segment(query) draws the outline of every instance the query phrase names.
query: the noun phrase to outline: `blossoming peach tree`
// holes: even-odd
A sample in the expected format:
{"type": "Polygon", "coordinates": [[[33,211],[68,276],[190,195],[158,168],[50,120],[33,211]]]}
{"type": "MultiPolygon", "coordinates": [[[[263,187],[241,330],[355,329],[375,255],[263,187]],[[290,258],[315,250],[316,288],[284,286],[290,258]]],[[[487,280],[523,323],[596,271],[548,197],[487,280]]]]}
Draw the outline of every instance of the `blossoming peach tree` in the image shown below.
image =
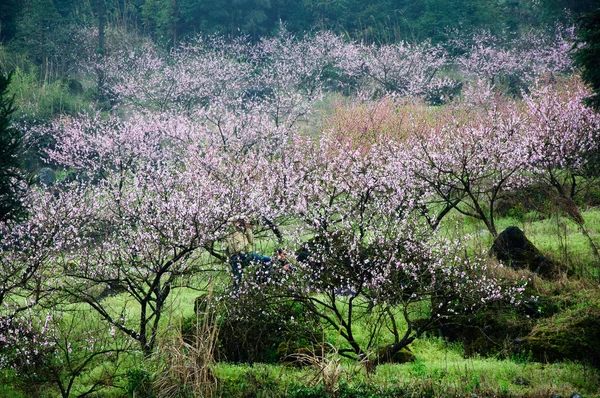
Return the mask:
{"type": "MultiPolygon", "coordinates": [[[[458,312],[473,310],[488,302],[509,297],[518,297],[519,289],[503,288],[502,283],[489,268],[485,256],[463,257],[461,245],[435,234],[420,215],[418,204],[421,200],[411,188],[410,173],[394,162],[398,149],[385,146],[372,146],[368,152],[343,144],[328,134],[317,143],[300,138],[283,148],[280,155],[267,172],[272,182],[269,203],[277,209],[278,219],[288,223],[284,231],[287,244],[298,248],[290,269],[273,267],[268,284],[274,297],[288,296],[303,303],[324,322],[325,327],[339,332],[347,344],[339,350],[340,354],[375,365],[411,343],[444,319],[458,312]],[[357,322],[368,329],[358,333],[367,337],[357,338],[357,322]],[[387,337],[381,330],[389,330],[387,337]]],[[[259,281],[250,277],[242,287],[248,290],[265,289],[264,277],[259,281]]]]}
{"type": "Polygon", "coordinates": [[[56,138],[56,147],[50,154],[55,160],[82,174],[69,188],[79,192],[76,202],[71,203],[71,219],[78,219],[80,227],[72,232],[73,246],[61,254],[66,273],[60,282],[60,289],[75,298],[85,302],[114,327],[137,341],[144,353],[150,354],[155,346],[160,323],[172,287],[184,285],[192,275],[212,270],[211,265],[200,259],[202,250],[224,235],[227,218],[253,205],[244,202],[251,199],[254,186],[245,181],[254,165],[249,157],[242,158],[237,152],[228,155],[201,134],[202,130],[187,118],[160,114],[156,115],[144,114],[127,120],[91,118],[65,119],[57,122],[52,130],[56,138]],[[124,315],[124,308],[114,306],[90,287],[100,285],[126,294],[139,311],[138,319],[133,320],[124,315]]]}

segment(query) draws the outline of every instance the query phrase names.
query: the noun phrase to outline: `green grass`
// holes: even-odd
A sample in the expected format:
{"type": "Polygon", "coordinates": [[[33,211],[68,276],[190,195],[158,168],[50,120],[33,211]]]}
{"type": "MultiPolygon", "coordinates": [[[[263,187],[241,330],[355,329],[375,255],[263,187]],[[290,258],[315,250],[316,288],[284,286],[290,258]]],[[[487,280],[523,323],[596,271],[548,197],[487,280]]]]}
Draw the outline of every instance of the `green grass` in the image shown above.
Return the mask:
{"type": "MultiPolygon", "coordinates": [[[[362,366],[349,362],[342,362],[339,370],[337,389],[344,385],[348,386],[351,391],[368,385],[381,391],[400,391],[411,392],[417,396],[428,393],[437,396],[469,396],[473,394],[488,396],[513,396],[548,397],[554,393],[567,396],[576,391],[586,396],[600,396],[600,373],[581,364],[569,363],[545,364],[529,362],[521,363],[509,360],[499,360],[491,358],[463,358],[460,348],[447,345],[437,338],[420,340],[414,344],[413,349],[417,358],[416,362],[405,364],[389,364],[379,365],[373,373],[367,374],[362,366]]],[[[233,396],[243,396],[256,389],[264,394],[256,396],[274,397],[287,396],[296,384],[302,383],[307,387],[317,388],[322,382],[318,372],[310,367],[300,368],[259,364],[253,365],[217,364],[214,369],[216,375],[223,384],[223,388],[233,396]]]]}

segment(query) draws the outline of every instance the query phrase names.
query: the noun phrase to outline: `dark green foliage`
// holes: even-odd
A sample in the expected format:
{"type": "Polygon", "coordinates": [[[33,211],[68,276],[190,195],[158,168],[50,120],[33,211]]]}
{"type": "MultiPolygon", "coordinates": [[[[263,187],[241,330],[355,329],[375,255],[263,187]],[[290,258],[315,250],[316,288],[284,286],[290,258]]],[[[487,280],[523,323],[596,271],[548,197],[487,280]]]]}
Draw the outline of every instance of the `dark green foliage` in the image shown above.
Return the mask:
{"type": "Polygon", "coordinates": [[[593,94],[587,98],[587,104],[600,111],[600,1],[596,1],[596,7],[580,19],[577,32],[577,40],[579,47],[574,55],[575,65],[582,69],[581,74],[584,81],[591,87],[593,94]]]}
{"type": "Polygon", "coordinates": [[[442,41],[445,37],[445,32],[447,28],[458,28],[470,30],[476,28],[484,27],[489,30],[498,32],[502,28],[501,21],[497,18],[498,12],[497,5],[492,2],[483,2],[475,0],[422,0],[424,4],[424,12],[416,19],[415,27],[420,33],[420,38],[432,38],[434,42],[442,41]]]}
{"type": "Polygon", "coordinates": [[[148,371],[141,369],[133,369],[126,372],[127,382],[125,387],[126,395],[127,397],[138,398],[154,398],[155,396],[152,389],[152,380],[151,375],[148,371]]]}
{"type": "Polygon", "coordinates": [[[328,29],[351,38],[368,42],[388,43],[403,40],[411,41],[429,39],[435,42],[446,40],[448,29],[459,28],[465,30],[486,29],[500,35],[504,30],[515,31],[554,25],[557,21],[568,23],[591,8],[592,0],[547,0],[540,2],[521,0],[502,1],[454,0],[380,0],[367,2],[359,0],[232,0],[177,0],[136,0],[125,2],[106,0],[87,2],[80,0],[29,0],[21,2],[6,0],[0,5],[0,40],[17,40],[19,47],[35,60],[37,65],[47,65],[63,74],[70,68],[63,52],[69,51],[70,43],[77,35],[74,27],[99,25],[100,4],[105,15],[106,27],[122,27],[147,34],[167,46],[176,45],[182,38],[199,33],[206,34],[217,33],[232,36],[246,35],[256,40],[277,30],[282,22],[291,33],[301,33],[316,29],[328,29]]]}
{"type": "Polygon", "coordinates": [[[314,319],[307,315],[307,311],[303,304],[286,299],[275,301],[263,301],[264,297],[256,297],[261,294],[252,293],[239,300],[230,301],[227,315],[219,326],[219,345],[217,355],[219,360],[225,360],[231,362],[256,362],[275,363],[285,359],[280,357],[281,353],[280,344],[292,341],[301,346],[310,346],[316,343],[320,337],[320,329],[314,319]]]}
{"type": "Polygon", "coordinates": [[[271,8],[267,11],[268,19],[275,29],[278,29],[279,20],[283,22],[288,30],[292,32],[299,32],[308,31],[313,28],[312,18],[310,13],[306,6],[304,1],[294,0],[271,0],[271,8]]]}
{"type": "MultiPolygon", "coordinates": [[[[322,338],[317,320],[309,314],[305,305],[292,299],[284,298],[275,299],[270,298],[260,291],[253,290],[248,292],[233,293],[213,309],[218,315],[218,346],[216,352],[216,360],[221,361],[244,363],[262,362],[267,363],[275,363],[286,360],[289,352],[281,347],[312,347],[322,338]]],[[[208,303],[205,296],[201,296],[196,299],[195,306],[196,315],[192,318],[186,318],[182,327],[183,335],[191,339],[196,331],[196,323],[203,321],[202,317],[208,310],[208,303]]]]}
{"type": "Polygon", "coordinates": [[[153,33],[154,39],[163,44],[172,44],[177,40],[179,21],[178,9],[175,7],[175,3],[170,0],[146,0],[141,7],[141,14],[145,25],[148,30],[153,33]]]}
{"type": "Polygon", "coordinates": [[[470,314],[461,315],[450,322],[445,323],[440,329],[441,335],[449,341],[462,343],[466,356],[481,355],[496,355],[500,354],[511,355],[513,351],[520,352],[524,348],[520,345],[511,345],[521,337],[526,335],[532,330],[535,320],[520,310],[515,310],[513,306],[507,303],[496,303],[496,305],[470,314]]]}
{"type": "Polygon", "coordinates": [[[540,3],[543,14],[541,16],[546,21],[557,21],[567,22],[569,17],[578,18],[583,14],[590,11],[594,6],[595,0],[542,0],[540,3]]]}
{"type": "Polygon", "coordinates": [[[465,355],[484,355],[505,357],[519,363],[535,362],[558,362],[566,360],[583,361],[598,367],[600,363],[600,310],[598,292],[592,289],[573,292],[564,292],[565,287],[557,282],[556,291],[546,295],[540,295],[534,287],[530,285],[524,295],[525,299],[516,309],[511,304],[499,302],[483,311],[479,311],[457,318],[451,323],[446,323],[440,330],[441,334],[450,341],[457,341],[463,344],[465,355]]]}
{"type": "Polygon", "coordinates": [[[22,185],[23,177],[20,170],[23,152],[22,149],[23,133],[14,127],[11,123],[11,116],[15,110],[13,103],[13,97],[8,95],[8,88],[12,75],[6,75],[0,74],[0,222],[14,216],[18,216],[21,208],[22,185]]]}
{"type": "Polygon", "coordinates": [[[26,394],[23,387],[24,381],[14,370],[8,369],[4,369],[0,371],[0,397],[7,398],[27,398],[31,395],[26,394]]]}
{"type": "Polygon", "coordinates": [[[22,2],[17,0],[4,0],[0,2],[0,43],[4,42],[13,38],[16,32],[17,28],[17,15],[19,15],[20,9],[22,5],[22,2]]]}
{"type": "Polygon", "coordinates": [[[28,58],[40,69],[40,79],[46,80],[71,73],[76,70],[75,61],[76,54],[72,53],[73,49],[80,37],[77,26],[80,22],[75,20],[78,9],[76,0],[71,1],[31,0],[23,3],[22,9],[16,21],[15,44],[20,51],[27,54],[28,58]]]}
{"type": "MultiPolygon", "coordinates": [[[[209,0],[200,2],[192,0],[182,0],[177,3],[177,8],[172,10],[170,14],[162,16],[160,24],[165,25],[176,26],[182,35],[200,32],[211,34],[216,33],[231,36],[237,36],[241,34],[248,35],[255,39],[267,33],[278,21],[268,19],[268,14],[271,8],[271,2],[267,0],[236,0],[232,1],[218,0],[209,0]]],[[[145,4],[158,2],[162,0],[148,0],[145,4]]]]}
{"type": "Polygon", "coordinates": [[[600,183],[591,184],[582,194],[581,197],[577,198],[579,207],[589,206],[592,207],[596,206],[600,206],[600,183]]]}

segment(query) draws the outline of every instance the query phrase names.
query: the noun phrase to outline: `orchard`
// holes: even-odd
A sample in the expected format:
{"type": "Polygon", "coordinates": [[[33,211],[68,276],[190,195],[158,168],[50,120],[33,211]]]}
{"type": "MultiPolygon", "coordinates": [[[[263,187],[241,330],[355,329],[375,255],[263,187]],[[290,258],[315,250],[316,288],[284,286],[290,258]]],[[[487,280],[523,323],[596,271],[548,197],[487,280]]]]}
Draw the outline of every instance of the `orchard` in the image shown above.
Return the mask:
{"type": "MultiPolygon", "coordinates": [[[[429,42],[374,45],[353,41],[328,31],[297,36],[282,27],[276,36],[257,40],[199,35],[167,50],[141,38],[115,46],[116,37],[107,36],[105,54],[99,59],[88,47],[82,71],[102,71],[107,101],[98,107],[23,128],[27,136],[46,139],[43,157],[59,176],[53,185],[32,184],[25,188],[22,217],[9,218],[0,224],[0,367],[30,396],[199,396],[236,394],[221,387],[219,364],[231,362],[290,362],[318,368],[324,393],[333,394],[343,389],[338,379],[326,378],[342,363],[369,378],[420,342],[435,339],[465,342],[451,333],[496,312],[521,314],[533,305],[542,317],[538,299],[553,282],[567,290],[577,283],[598,294],[598,231],[586,223],[587,198],[597,191],[600,116],[582,102],[590,94],[570,60],[574,30],[561,27],[543,37],[524,34],[509,40],[485,31],[471,36],[459,32],[445,45],[429,42]],[[518,270],[490,256],[487,250],[507,225],[501,209],[519,193],[545,192],[546,202],[561,225],[574,221],[591,260],[584,267],[555,256],[560,281],[542,281],[534,271],[518,270]],[[241,250],[229,242],[243,220],[241,250]]],[[[523,352],[506,342],[533,336],[545,324],[533,325],[528,314],[520,337],[490,329],[488,340],[499,340],[496,357],[538,352],[533,344],[523,352]]],[[[592,354],[586,360],[596,372],[600,359],[592,354]]],[[[94,31],[84,31],[81,39],[96,37],[94,31]]]]}

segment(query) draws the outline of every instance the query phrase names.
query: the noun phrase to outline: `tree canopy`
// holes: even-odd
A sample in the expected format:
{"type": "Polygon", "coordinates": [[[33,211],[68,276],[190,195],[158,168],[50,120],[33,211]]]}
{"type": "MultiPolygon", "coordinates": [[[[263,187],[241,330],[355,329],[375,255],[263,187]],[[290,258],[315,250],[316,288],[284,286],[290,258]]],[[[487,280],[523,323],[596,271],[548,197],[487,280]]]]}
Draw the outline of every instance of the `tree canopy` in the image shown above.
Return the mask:
{"type": "Polygon", "coordinates": [[[124,3],[116,0],[85,2],[78,0],[29,0],[22,2],[10,0],[0,4],[0,41],[18,39],[21,46],[35,52],[35,56],[48,56],[58,49],[60,43],[69,40],[69,27],[73,24],[95,24],[100,9],[106,9],[109,24],[124,26],[144,32],[167,45],[192,34],[203,33],[207,34],[246,35],[256,39],[276,31],[280,23],[284,23],[289,31],[296,33],[317,29],[326,29],[368,42],[388,42],[400,40],[423,40],[429,38],[435,41],[444,41],[446,28],[489,29],[496,33],[550,25],[571,20],[593,9],[593,0],[547,0],[536,2],[519,0],[482,2],[474,0],[377,0],[373,1],[345,0],[324,1],[312,0],[293,1],[289,0],[209,0],[200,2],[192,0],[169,1],[165,0],[136,0],[124,3]]]}
{"type": "Polygon", "coordinates": [[[20,183],[22,179],[20,171],[21,155],[22,133],[11,125],[11,115],[15,110],[13,103],[13,97],[8,95],[8,89],[11,79],[11,74],[6,75],[0,74],[0,220],[5,220],[17,213],[20,207],[20,183]]]}
{"type": "Polygon", "coordinates": [[[580,18],[578,30],[578,42],[580,46],[574,54],[575,64],[582,69],[581,74],[583,80],[591,87],[593,94],[586,99],[586,103],[600,111],[600,68],[598,67],[600,64],[600,1],[596,1],[596,8],[580,18]]]}

